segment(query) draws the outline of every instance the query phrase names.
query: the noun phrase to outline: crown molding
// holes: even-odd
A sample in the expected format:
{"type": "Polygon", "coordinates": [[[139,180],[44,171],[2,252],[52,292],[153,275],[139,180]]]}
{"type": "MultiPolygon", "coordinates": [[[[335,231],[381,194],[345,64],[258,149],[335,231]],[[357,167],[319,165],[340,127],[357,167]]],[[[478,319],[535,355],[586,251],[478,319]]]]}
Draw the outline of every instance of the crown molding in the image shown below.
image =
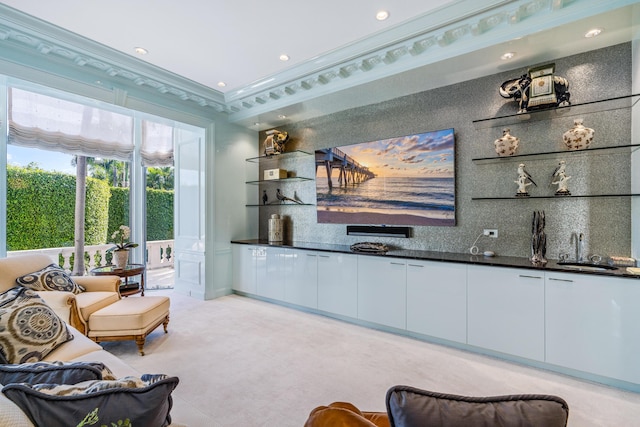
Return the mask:
{"type": "Polygon", "coordinates": [[[279,74],[267,77],[244,87],[223,94],[219,91],[195,82],[36,18],[0,3],[0,58],[23,65],[34,67],[115,91],[146,92],[157,101],[164,99],[168,105],[183,105],[190,110],[201,109],[203,116],[213,111],[226,114],[231,122],[237,122],[328,94],[401,73],[538,31],[559,26],[565,23],[637,3],[631,0],[486,0],[459,0],[396,26],[297,65],[279,74]]]}
{"type": "Polygon", "coordinates": [[[37,62],[42,64],[41,68],[46,69],[49,61],[67,66],[66,72],[71,75],[86,72],[100,80],[95,83],[103,87],[109,83],[115,88],[135,87],[148,89],[167,97],[171,97],[186,103],[193,103],[201,107],[211,108],[218,112],[228,113],[233,111],[225,102],[224,95],[220,92],[170,72],[49,23],[18,11],[0,3],[0,46],[2,50],[1,57],[21,64],[26,53],[30,58],[30,66],[37,66],[37,62]]]}
{"type": "MultiPolygon", "coordinates": [[[[317,74],[322,75],[335,68],[339,70],[338,76],[342,78],[348,78],[360,67],[370,70],[377,65],[368,60],[370,56],[380,56],[381,51],[392,50],[396,46],[408,47],[411,39],[426,39],[421,43],[415,46],[416,52],[412,50],[412,54],[421,53],[435,42],[434,34],[440,29],[469,19],[475,15],[515,2],[515,0],[489,0],[479,1],[460,0],[405,22],[400,25],[384,30],[364,39],[359,40],[292,67],[285,71],[259,80],[249,85],[226,93],[226,100],[231,103],[246,99],[253,95],[258,96],[267,89],[272,89],[288,83],[293,82],[302,77],[309,77],[317,74]],[[353,63],[359,63],[354,69],[353,63]]],[[[408,52],[404,48],[402,52],[391,52],[390,56],[385,59],[387,64],[395,61],[396,57],[404,55],[408,52]]],[[[327,84],[335,75],[320,77],[320,83],[327,84]]]]}
{"type": "Polygon", "coordinates": [[[226,94],[227,104],[235,110],[230,115],[230,121],[238,122],[317,97],[408,71],[530,34],[557,27],[570,22],[626,6],[638,3],[632,0],[612,0],[605,2],[598,0],[527,0],[483,2],[482,8],[476,5],[481,2],[463,0],[418,17],[406,23],[299,65],[277,75],[270,76],[253,84],[226,94]]]}

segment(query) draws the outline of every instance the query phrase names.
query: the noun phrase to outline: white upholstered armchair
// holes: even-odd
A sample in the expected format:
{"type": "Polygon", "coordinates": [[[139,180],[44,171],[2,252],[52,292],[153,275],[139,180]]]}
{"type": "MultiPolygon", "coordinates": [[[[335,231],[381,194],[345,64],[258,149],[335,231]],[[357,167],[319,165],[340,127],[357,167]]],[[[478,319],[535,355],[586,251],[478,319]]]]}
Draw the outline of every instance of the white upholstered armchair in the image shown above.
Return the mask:
{"type": "MultiPolygon", "coordinates": [[[[92,313],[120,299],[119,289],[120,278],[116,276],[71,276],[76,283],[85,288],[85,292],[77,294],[64,291],[39,291],[38,293],[57,314],[82,333],[86,335],[88,331],[88,319],[92,313]]],[[[42,254],[30,254],[0,259],[0,292],[3,292],[15,286],[17,278],[40,270],[54,263],[49,256],[42,254]]]]}

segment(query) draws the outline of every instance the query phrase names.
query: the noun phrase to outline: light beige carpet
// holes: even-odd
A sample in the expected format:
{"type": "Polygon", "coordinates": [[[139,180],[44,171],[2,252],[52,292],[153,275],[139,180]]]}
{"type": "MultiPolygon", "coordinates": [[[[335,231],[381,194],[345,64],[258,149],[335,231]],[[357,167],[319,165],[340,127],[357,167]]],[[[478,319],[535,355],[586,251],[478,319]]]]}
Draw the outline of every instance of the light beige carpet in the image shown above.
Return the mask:
{"type": "Polygon", "coordinates": [[[569,427],[640,425],[640,395],[582,381],[556,374],[383,332],[239,296],[230,296],[208,301],[200,301],[168,291],[148,292],[171,296],[171,318],[168,335],[159,328],[148,337],[144,357],[139,356],[134,342],[104,343],[104,347],[142,373],[165,373],[179,376],[180,382],[174,394],[192,407],[181,407],[181,418],[174,416],[174,421],[188,424],[192,427],[302,427],[309,413],[314,407],[336,401],[350,401],[363,410],[385,411],[385,391],[393,385],[402,384],[447,393],[481,396],[528,393],[554,394],[564,398],[570,406],[569,427]]]}

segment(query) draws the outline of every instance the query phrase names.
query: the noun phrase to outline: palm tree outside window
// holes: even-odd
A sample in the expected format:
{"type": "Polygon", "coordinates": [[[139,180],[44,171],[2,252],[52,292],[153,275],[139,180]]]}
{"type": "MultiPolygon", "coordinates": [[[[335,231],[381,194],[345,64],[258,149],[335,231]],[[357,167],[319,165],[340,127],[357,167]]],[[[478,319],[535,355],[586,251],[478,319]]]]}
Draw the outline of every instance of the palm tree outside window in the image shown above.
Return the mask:
{"type": "MultiPolygon", "coordinates": [[[[112,170],[117,170],[117,163],[126,165],[131,159],[134,148],[133,133],[133,117],[109,111],[90,105],[86,105],[12,87],[8,89],[9,103],[9,144],[20,146],[49,150],[73,155],[76,168],[76,183],[74,240],[75,254],[84,254],[86,220],[85,220],[87,163],[97,170],[97,164],[108,162],[112,170]]],[[[74,256],[73,274],[84,274],[84,256],[74,256]]],[[[129,182],[124,174],[121,183],[129,182]]],[[[114,180],[118,180],[118,174],[114,173],[114,180]]]]}

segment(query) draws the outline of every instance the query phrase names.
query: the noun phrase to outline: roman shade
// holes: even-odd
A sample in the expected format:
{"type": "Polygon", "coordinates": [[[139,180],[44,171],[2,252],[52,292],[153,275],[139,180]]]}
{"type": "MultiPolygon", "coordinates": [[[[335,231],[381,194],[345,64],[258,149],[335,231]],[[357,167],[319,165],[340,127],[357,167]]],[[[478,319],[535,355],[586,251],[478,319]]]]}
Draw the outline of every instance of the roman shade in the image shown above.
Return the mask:
{"type": "Polygon", "coordinates": [[[142,143],[140,153],[142,160],[142,165],[146,167],[164,167],[173,166],[173,141],[174,127],[159,123],[151,122],[146,120],[142,122],[142,143]]]}
{"type": "Polygon", "coordinates": [[[90,157],[101,157],[126,161],[130,161],[134,149],[133,134],[133,118],[128,116],[96,107],[73,102],[15,88],[9,88],[9,143],[20,146],[36,148],[90,157]]]}

